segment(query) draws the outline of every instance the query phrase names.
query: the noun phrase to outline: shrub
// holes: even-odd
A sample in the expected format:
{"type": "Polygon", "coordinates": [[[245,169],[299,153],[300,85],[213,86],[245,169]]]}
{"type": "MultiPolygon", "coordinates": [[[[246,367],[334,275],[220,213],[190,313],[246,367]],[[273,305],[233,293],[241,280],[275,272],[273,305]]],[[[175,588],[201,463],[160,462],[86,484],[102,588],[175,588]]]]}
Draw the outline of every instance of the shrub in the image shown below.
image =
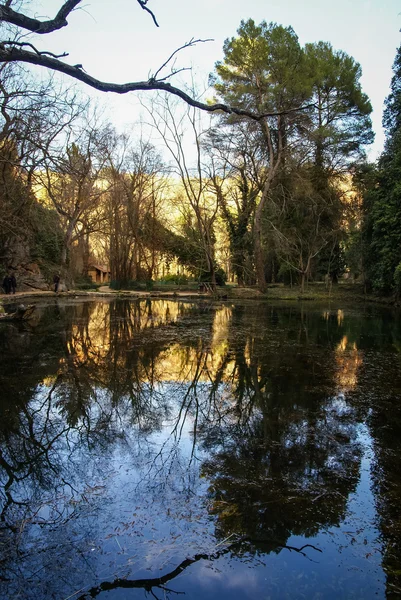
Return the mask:
{"type": "Polygon", "coordinates": [[[75,277],[74,288],[80,290],[84,290],[95,289],[99,288],[102,284],[91,281],[93,280],[87,275],[79,275],[75,277]]]}
{"type": "Polygon", "coordinates": [[[185,275],[172,274],[168,274],[158,281],[160,282],[158,283],[165,284],[187,285],[189,280],[187,276],[185,275]]]}
{"type": "Polygon", "coordinates": [[[397,296],[401,295],[401,261],[396,267],[394,273],[394,279],[395,289],[397,296]]]}
{"type": "Polygon", "coordinates": [[[217,269],[215,273],[216,284],[219,286],[225,286],[226,280],[227,282],[227,276],[224,270],[221,267],[217,269]]]}
{"type": "Polygon", "coordinates": [[[110,288],[116,290],[145,290],[151,290],[153,287],[153,280],[143,281],[139,282],[134,280],[124,281],[120,281],[112,280],[109,284],[110,288]]]}

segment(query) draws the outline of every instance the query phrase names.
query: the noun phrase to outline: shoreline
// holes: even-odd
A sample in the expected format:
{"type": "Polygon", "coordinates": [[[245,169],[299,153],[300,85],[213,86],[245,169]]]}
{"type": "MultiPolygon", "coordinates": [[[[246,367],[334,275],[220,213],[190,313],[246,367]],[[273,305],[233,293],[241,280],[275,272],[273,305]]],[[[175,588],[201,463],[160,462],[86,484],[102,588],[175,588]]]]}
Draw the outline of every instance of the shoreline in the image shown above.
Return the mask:
{"type": "Polygon", "coordinates": [[[281,286],[272,286],[265,295],[254,288],[245,288],[229,287],[219,289],[216,295],[190,290],[113,290],[107,286],[91,290],[72,290],[56,292],[49,290],[26,290],[7,295],[0,294],[0,305],[13,304],[23,299],[32,300],[47,298],[130,298],[134,299],[143,298],[156,299],[161,298],[173,300],[178,299],[202,299],[210,301],[221,301],[250,300],[288,302],[326,302],[354,304],[366,303],[386,306],[390,308],[400,308],[400,303],[395,298],[374,296],[370,294],[364,294],[360,286],[341,284],[334,288],[330,292],[318,284],[312,285],[302,294],[299,289],[281,286]]]}

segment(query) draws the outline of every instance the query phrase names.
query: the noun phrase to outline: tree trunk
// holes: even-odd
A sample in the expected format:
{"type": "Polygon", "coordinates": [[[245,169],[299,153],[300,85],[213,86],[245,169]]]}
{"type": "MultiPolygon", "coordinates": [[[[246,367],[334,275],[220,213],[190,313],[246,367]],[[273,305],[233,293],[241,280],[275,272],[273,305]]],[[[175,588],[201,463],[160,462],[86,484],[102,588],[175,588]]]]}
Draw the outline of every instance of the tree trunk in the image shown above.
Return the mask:
{"type": "Polygon", "coordinates": [[[64,242],[61,252],[61,263],[63,267],[66,267],[67,261],[68,251],[66,246],[64,242]]]}
{"type": "Polygon", "coordinates": [[[269,165],[268,174],[263,186],[262,196],[258,205],[255,211],[254,224],[254,241],[255,263],[256,274],[258,287],[262,293],[267,293],[267,285],[264,266],[262,240],[262,220],[263,210],[267,202],[271,186],[277,171],[281,163],[282,155],[282,142],[281,121],[279,116],[277,125],[278,131],[277,152],[275,156],[270,128],[266,119],[261,120],[262,129],[267,145],[269,152],[269,165]]]}
{"type": "Polygon", "coordinates": [[[260,202],[255,212],[254,229],[254,244],[255,266],[256,273],[257,283],[259,290],[263,293],[267,293],[267,284],[265,274],[265,267],[263,257],[262,239],[261,222],[262,211],[264,204],[263,199],[264,193],[260,202]]]}
{"type": "Polygon", "coordinates": [[[90,246],[89,234],[85,234],[83,242],[84,242],[83,255],[83,275],[87,277],[88,275],[89,268],[90,246]]]}

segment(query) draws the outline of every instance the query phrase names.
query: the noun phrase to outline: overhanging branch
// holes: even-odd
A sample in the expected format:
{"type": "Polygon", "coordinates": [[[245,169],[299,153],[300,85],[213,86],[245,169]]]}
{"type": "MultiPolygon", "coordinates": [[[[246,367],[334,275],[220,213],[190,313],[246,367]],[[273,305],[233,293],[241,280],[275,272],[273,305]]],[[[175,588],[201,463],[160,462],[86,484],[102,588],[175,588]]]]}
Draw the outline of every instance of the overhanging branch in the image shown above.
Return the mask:
{"type": "MultiPolygon", "coordinates": [[[[156,90],[166,92],[179,97],[189,105],[204,111],[213,113],[220,111],[228,114],[246,117],[259,121],[267,118],[286,114],[309,108],[312,104],[283,111],[260,113],[219,103],[209,104],[200,102],[182,90],[170,84],[165,80],[184,69],[173,69],[169,75],[162,77],[158,77],[161,72],[172,60],[180,50],[208,40],[197,40],[191,39],[188,43],[176,49],[148,81],[131,82],[120,84],[102,81],[93,77],[86,72],[81,64],[70,65],[59,59],[69,55],[65,53],[58,55],[48,51],[39,51],[31,42],[6,41],[0,42],[0,62],[19,62],[31,64],[62,73],[82,82],[87,85],[102,92],[110,92],[120,94],[125,94],[130,92],[156,90]],[[27,46],[34,51],[27,50],[27,46]]],[[[60,29],[68,25],[67,17],[78,7],[82,0],[66,0],[53,19],[42,21],[13,10],[8,1],[0,3],[0,20],[18,27],[23,30],[37,34],[46,34],[60,29]]],[[[155,16],[147,5],[149,0],[137,0],[138,5],[151,15],[154,23],[158,26],[155,16]]]]}
{"type": "Polygon", "coordinates": [[[82,0],[67,0],[62,6],[54,19],[43,21],[29,17],[21,13],[15,11],[7,4],[0,5],[0,20],[17,26],[28,31],[39,34],[46,34],[60,29],[68,25],[67,17],[76,7],[82,0]]]}
{"type": "Polygon", "coordinates": [[[32,64],[65,74],[93,88],[103,92],[110,92],[120,94],[126,94],[130,92],[155,90],[162,91],[178,96],[189,105],[207,112],[222,112],[246,117],[257,120],[307,109],[311,104],[284,111],[268,112],[259,114],[249,110],[229,106],[221,103],[209,104],[198,101],[182,90],[164,81],[152,78],[146,81],[132,82],[120,84],[98,80],[84,71],[81,65],[70,65],[58,59],[42,53],[31,52],[15,46],[9,47],[0,44],[0,62],[20,62],[32,64]]]}
{"type": "MultiPolygon", "coordinates": [[[[60,29],[68,25],[67,18],[70,14],[83,0],[67,0],[61,7],[56,16],[52,19],[44,21],[34,18],[29,17],[22,13],[15,11],[10,7],[10,3],[6,2],[0,5],[0,21],[4,21],[36,34],[46,34],[60,29]]],[[[159,26],[154,14],[147,6],[148,0],[136,0],[143,10],[150,14],[156,26],[159,26]]]]}
{"type": "Polygon", "coordinates": [[[60,54],[56,54],[49,51],[40,51],[32,44],[28,42],[20,42],[13,40],[10,40],[2,42],[2,45],[7,46],[13,46],[22,48],[25,47],[29,47],[38,55],[47,55],[57,59],[63,58],[68,56],[68,53],[65,52],[60,54]]]}

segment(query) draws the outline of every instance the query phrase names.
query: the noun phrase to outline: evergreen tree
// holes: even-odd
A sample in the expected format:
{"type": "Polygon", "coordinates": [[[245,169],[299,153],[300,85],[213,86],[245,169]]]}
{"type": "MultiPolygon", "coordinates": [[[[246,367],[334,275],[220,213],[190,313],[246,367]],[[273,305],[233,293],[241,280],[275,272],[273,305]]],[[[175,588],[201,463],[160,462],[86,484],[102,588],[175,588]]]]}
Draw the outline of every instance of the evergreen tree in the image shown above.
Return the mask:
{"type": "Polygon", "coordinates": [[[310,147],[310,155],[315,164],[317,170],[326,170],[330,174],[336,173],[340,170],[348,170],[349,162],[364,157],[363,146],[372,143],[374,136],[371,127],[370,115],[372,108],[367,95],[363,93],[359,81],[362,74],[360,65],[343,51],[335,51],[328,42],[320,42],[305,45],[306,62],[312,84],[312,107],[308,110],[309,122],[305,127],[306,140],[310,147]]]}
{"type": "Polygon", "coordinates": [[[371,180],[364,197],[364,237],[366,274],[368,281],[374,290],[387,294],[396,291],[401,292],[401,48],[399,46],[393,66],[394,73],[391,83],[391,92],[386,101],[383,122],[387,134],[384,152],[379,159],[375,175],[371,180]]]}
{"type": "Polygon", "coordinates": [[[334,51],[330,44],[322,42],[301,47],[293,28],[264,22],[257,26],[252,19],[241,22],[237,37],[226,40],[224,47],[224,61],[216,64],[217,78],[214,82],[215,89],[226,102],[267,116],[251,126],[260,134],[258,140],[264,160],[262,171],[265,177],[257,199],[253,222],[253,240],[256,278],[261,290],[265,291],[269,271],[275,270],[268,265],[284,259],[274,255],[274,247],[288,257],[288,245],[294,237],[289,231],[295,232],[298,241],[296,245],[297,265],[304,251],[299,255],[298,246],[309,247],[308,256],[297,268],[304,278],[311,275],[312,259],[317,263],[319,252],[325,248],[328,253],[326,261],[334,280],[341,268],[332,269],[334,262],[339,262],[339,240],[338,231],[342,210],[338,192],[337,180],[347,172],[351,163],[363,155],[363,145],[373,141],[370,116],[372,110],[368,97],[362,91],[360,83],[361,71],[360,65],[343,51],[334,51]],[[308,213],[309,226],[300,231],[295,222],[304,210],[308,213]],[[285,215],[286,233],[277,230],[276,214],[285,215]],[[271,243],[271,227],[279,234],[280,244],[271,243]],[[309,239],[310,232],[317,232],[312,243],[309,239]],[[287,211],[290,203],[294,209],[287,211]],[[284,200],[291,197],[289,204],[284,200]]]}

